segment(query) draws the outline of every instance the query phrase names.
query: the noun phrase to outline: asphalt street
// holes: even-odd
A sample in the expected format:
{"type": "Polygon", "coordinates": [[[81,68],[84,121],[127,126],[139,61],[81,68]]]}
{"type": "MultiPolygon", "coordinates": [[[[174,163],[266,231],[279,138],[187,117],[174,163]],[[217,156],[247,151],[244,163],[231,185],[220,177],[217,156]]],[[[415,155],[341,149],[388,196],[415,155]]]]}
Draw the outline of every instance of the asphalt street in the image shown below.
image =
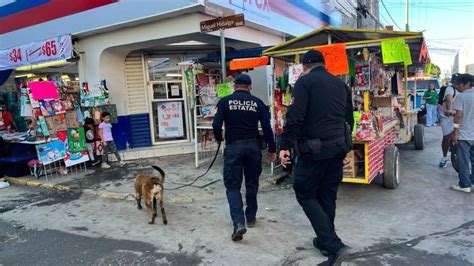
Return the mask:
{"type": "MultiPolygon", "coordinates": [[[[100,199],[79,189],[67,192],[13,185],[0,191],[0,265],[126,265],[130,264],[151,265],[314,265],[326,261],[311,245],[314,232],[295,199],[293,191],[288,183],[273,187],[266,187],[259,195],[258,227],[249,230],[241,243],[230,242],[231,225],[222,182],[218,182],[205,189],[189,188],[180,193],[191,193],[196,196],[190,201],[180,201],[177,194],[165,203],[169,224],[163,225],[159,216],[155,225],[147,225],[148,216],[145,210],[138,210],[132,201],[116,201],[100,199]],[[197,197],[201,194],[209,195],[211,190],[214,197],[197,197]]],[[[343,184],[340,188],[336,221],[337,232],[344,241],[352,247],[352,255],[343,265],[474,265],[474,193],[466,194],[449,190],[449,186],[457,182],[456,172],[450,167],[441,170],[437,167],[440,157],[440,127],[426,129],[426,150],[416,152],[411,144],[400,146],[401,158],[401,185],[395,190],[383,189],[380,179],[369,185],[343,184]]],[[[108,173],[98,171],[87,178],[97,178],[88,183],[99,184],[106,181],[102,176],[108,173]]],[[[116,181],[134,191],[129,182],[120,182],[120,177],[113,171],[116,181]]],[[[211,171],[212,179],[219,178],[219,171],[211,171]]],[[[167,165],[162,165],[166,172],[167,165]]]]}

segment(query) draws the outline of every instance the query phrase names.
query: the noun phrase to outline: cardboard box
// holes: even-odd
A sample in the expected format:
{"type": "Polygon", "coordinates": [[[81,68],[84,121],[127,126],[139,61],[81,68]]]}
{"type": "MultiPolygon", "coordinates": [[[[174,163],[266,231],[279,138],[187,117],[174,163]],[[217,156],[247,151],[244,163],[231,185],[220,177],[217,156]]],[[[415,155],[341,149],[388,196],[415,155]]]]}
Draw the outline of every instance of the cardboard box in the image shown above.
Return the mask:
{"type": "Polygon", "coordinates": [[[382,107],[390,107],[392,106],[391,101],[391,97],[373,97],[372,100],[372,104],[373,106],[382,107]]]}
{"type": "Polygon", "coordinates": [[[343,177],[348,178],[355,178],[357,174],[357,166],[355,162],[355,151],[353,150],[346,155],[346,157],[343,162],[343,177]]]}

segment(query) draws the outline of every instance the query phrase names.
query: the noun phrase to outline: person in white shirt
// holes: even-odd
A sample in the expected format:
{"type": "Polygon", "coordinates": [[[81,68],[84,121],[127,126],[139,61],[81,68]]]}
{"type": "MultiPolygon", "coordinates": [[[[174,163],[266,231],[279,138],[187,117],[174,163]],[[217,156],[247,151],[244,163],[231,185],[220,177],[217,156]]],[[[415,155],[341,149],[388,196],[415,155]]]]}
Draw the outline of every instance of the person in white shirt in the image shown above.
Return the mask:
{"type": "Polygon", "coordinates": [[[451,144],[452,136],[454,130],[454,126],[453,124],[455,112],[453,108],[454,99],[456,94],[456,90],[457,84],[456,79],[459,74],[453,74],[451,80],[451,85],[446,88],[444,95],[439,100],[441,105],[440,112],[440,124],[442,129],[443,137],[441,145],[442,149],[443,156],[439,164],[439,168],[443,168],[447,167],[448,157],[448,151],[451,144]]]}
{"type": "Polygon", "coordinates": [[[457,90],[462,93],[456,96],[453,108],[456,112],[454,119],[453,143],[456,144],[456,149],[459,179],[459,184],[451,186],[451,189],[462,192],[469,193],[474,182],[474,100],[474,89],[472,86],[474,77],[468,74],[461,74],[457,79],[458,86],[457,90]]]}

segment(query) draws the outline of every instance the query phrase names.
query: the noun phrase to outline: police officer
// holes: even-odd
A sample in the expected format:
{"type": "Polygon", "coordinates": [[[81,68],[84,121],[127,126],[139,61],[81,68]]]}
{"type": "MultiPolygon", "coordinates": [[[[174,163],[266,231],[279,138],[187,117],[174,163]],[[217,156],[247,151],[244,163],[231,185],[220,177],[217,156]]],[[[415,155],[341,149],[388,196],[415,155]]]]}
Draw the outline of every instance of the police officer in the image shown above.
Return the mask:
{"type": "Polygon", "coordinates": [[[225,135],[226,147],[224,153],[224,182],[226,189],[226,193],[230,209],[230,213],[234,226],[234,230],[231,239],[234,241],[240,241],[246,232],[245,221],[248,227],[254,227],[256,222],[257,202],[257,193],[259,185],[259,177],[262,171],[261,162],[262,157],[260,147],[258,140],[259,135],[258,124],[260,122],[268,148],[268,161],[274,161],[276,149],[274,140],[274,136],[270,124],[270,114],[264,103],[258,98],[251,95],[251,78],[245,74],[241,74],[234,80],[234,93],[221,99],[217,105],[217,112],[214,118],[213,124],[213,128],[215,139],[219,142],[223,140],[222,133],[222,126],[225,122],[225,135]],[[244,215],[242,197],[240,190],[243,178],[245,174],[246,198],[247,207],[244,215]]]}
{"type": "Polygon", "coordinates": [[[302,207],[313,227],[317,237],[313,239],[313,245],[325,255],[329,257],[328,261],[330,265],[338,264],[347,254],[348,248],[335,233],[334,223],[338,185],[342,182],[343,160],[350,147],[350,130],[353,124],[353,108],[351,92],[345,83],[325,70],[324,58],[319,51],[311,50],[304,55],[303,64],[305,74],[297,80],[293,93],[293,97],[286,116],[286,123],[283,130],[279,156],[284,167],[290,163],[290,151],[293,146],[297,154],[295,173],[294,188],[297,200],[302,207]]]}

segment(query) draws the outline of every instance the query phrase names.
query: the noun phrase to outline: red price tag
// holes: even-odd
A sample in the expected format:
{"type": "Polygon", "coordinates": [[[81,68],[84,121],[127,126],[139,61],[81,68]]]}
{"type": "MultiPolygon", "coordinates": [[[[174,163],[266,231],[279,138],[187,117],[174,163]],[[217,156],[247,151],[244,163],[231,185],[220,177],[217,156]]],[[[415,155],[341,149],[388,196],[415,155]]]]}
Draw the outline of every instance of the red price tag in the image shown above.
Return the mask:
{"type": "Polygon", "coordinates": [[[14,63],[20,62],[22,61],[22,57],[21,50],[20,48],[14,48],[16,49],[12,49],[10,53],[10,61],[14,63]]]}
{"type": "Polygon", "coordinates": [[[52,40],[54,41],[47,41],[42,47],[42,54],[48,56],[53,56],[57,55],[57,50],[56,41],[52,40]]]}

